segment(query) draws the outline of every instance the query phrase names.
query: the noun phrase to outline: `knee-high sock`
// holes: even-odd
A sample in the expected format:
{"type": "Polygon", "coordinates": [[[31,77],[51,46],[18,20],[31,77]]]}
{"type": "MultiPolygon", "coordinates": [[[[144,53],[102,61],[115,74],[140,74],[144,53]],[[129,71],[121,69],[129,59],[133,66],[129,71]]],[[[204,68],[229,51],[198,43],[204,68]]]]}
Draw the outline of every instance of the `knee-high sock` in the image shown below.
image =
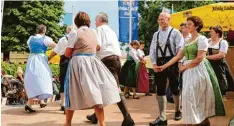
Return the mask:
{"type": "Polygon", "coordinates": [[[60,93],[61,99],[61,103],[60,104],[61,106],[65,106],[65,100],[64,93],[60,93]]]}
{"type": "Polygon", "coordinates": [[[176,112],[180,110],[180,101],[179,98],[180,100],[180,95],[175,95],[177,96],[173,95],[173,97],[175,105],[175,110],[176,112]]]}
{"type": "Polygon", "coordinates": [[[166,119],[166,109],[167,101],[166,96],[157,96],[158,100],[158,102],[160,114],[159,118],[163,121],[167,120],[166,119]]]}

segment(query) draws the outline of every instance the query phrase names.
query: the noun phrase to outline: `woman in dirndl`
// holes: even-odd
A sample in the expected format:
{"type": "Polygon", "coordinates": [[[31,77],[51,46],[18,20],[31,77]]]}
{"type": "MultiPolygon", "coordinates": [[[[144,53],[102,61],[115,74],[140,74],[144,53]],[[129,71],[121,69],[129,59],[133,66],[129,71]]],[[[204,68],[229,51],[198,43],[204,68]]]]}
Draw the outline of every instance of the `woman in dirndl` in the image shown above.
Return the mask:
{"type": "Polygon", "coordinates": [[[137,81],[138,79],[137,86],[138,84],[137,91],[140,93],[145,93],[145,96],[151,96],[153,95],[149,93],[149,78],[147,70],[146,65],[145,66],[146,62],[145,55],[143,50],[145,45],[143,41],[139,41],[140,45],[139,49],[137,50],[138,56],[141,61],[138,65],[140,66],[136,68],[140,68],[136,71],[138,71],[137,81]]]}
{"type": "Polygon", "coordinates": [[[203,23],[200,17],[192,16],[187,19],[188,28],[190,33],[192,37],[186,43],[183,50],[179,50],[178,54],[170,61],[166,64],[160,67],[163,70],[169,66],[175,63],[181,59],[185,56],[185,61],[184,59],[183,64],[179,69],[180,72],[183,72],[183,80],[182,103],[182,112],[184,123],[192,125],[196,124],[210,126],[209,118],[215,116],[225,116],[225,110],[223,102],[221,93],[219,87],[218,81],[213,69],[208,60],[205,59],[208,48],[208,42],[207,38],[199,33],[203,27],[203,23]]]}
{"type": "Polygon", "coordinates": [[[129,53],[128,51],[127,60],[124,64],[121,70],[120,75],[120,84],[125,86],[124,89],[124,96],[127,98],[129,98],[129,88],[132,88],[133,94],[133,99],[139,99],[139,98],[136,93],[138,71],[137,71],[139,66],[139,62],[141,62],[138,56],[137,49],[138,49],[140,45],[138,41],[134,40],[134,41],[130,43],[131,47],[129,53]]]}
{"type": "Polygon", "coordinates": [[[96,57],[96,50],[99,50],[101,48],[98,45],[97,39],[94,30],[90,29],[90,17],[84,12],[79,12],[75,17],[74,21],[78,29],[74,32],[70,33],[68,36],[68,41],[67,48],[65,54],[66,58],[72,56],[68,67],[67,74],[65,80],[65,93],[66,121],[65,126],[71,126],[72,117],[75,110],[79,110],[83,109],[94,108],[100,126],[105,126],[104,117],[104,107],[108,105],[114,104],[120,101],[119,90],[115,78],[102,62],[99,58],[96,57]]]}
{"type": "Polygon", "coordinates": [[[27,63],[24,79],[24,86],[28,97],[28,101],[26,105],[25,106],[25,111],[34,112],[36,111],[31,106],[33,103],[33,99],[36,98],[40,100],[41,104],[40,103],[41,108],[46,106],[46,105],[43,100],[50,98],[53,94],[52,85],[52,73],[48,64],[48,58],[45,53],[46,53],[48,45],[49,46],[53,48],[56,46],[56,45],[50,37],[46,36],[45,37],[46,30],[46,26],[44,25],[38,25],[36,31],[36,35],[30,36],[30,37],[27,42],[29,46],[30,52],[30,54],[28,58],[27,63]]]}
{"type": "Polygon", "coordinates": [[[212,26],[214,27],[210,27],[210,37],[211,37],[209,41],[208,55],[206,58],[208,59],[212,66],[218,79],[219,84],[222,95],[225,95],[226,91],[234,91],[234,84],[232,76],[228,65],[225,59],[225,55],[227,54],[228,49],[228,45],[227,41],[222,38],[223,31],[221,26],[212,26]]]}

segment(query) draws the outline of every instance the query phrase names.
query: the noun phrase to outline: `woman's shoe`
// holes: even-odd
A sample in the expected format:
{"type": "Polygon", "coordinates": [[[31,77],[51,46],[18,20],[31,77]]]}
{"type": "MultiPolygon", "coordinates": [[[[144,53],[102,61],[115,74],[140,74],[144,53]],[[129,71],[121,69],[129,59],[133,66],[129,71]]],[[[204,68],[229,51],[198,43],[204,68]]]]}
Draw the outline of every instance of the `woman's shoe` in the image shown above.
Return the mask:
{"type": "Polygon", "coordinates": [[[40,104],[40,107],[43,108],[47,106],[47,104],[40,104]]]}
{"type": "Polygon", "coordinates": [[[124,95],[125,98],[129,98],[129,94],[127,93],[125,94],[124,95]]]}
{"type": "Polygon", "coordinates": [[[145,96],[152,96],[152,94],[150,93],[145,93],[145,96]]]}
{"type": "Polygon", "coordinates": [[[133,95],[133,99],[140,99],[137,95],[133,95]]]}
{"type": "Polygon", "coordinates": [[[35,112],[36,112],[36,111],[32,109],[32,108],[27,105],[25,105],[25,111],[29,111],[30,113],[35,112]]]}

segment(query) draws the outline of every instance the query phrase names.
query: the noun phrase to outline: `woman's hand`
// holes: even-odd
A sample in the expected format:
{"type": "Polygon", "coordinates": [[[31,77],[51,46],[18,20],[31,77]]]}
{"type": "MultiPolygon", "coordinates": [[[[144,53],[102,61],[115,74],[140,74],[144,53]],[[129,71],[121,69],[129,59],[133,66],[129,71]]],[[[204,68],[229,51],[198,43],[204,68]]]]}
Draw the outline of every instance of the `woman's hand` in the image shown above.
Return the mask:
{"type": "Polygon", "coordinates": [[[181,65],[179,69],[180,74],[181,73],[184,72],[187,68],[187,66],[181,65]]]}

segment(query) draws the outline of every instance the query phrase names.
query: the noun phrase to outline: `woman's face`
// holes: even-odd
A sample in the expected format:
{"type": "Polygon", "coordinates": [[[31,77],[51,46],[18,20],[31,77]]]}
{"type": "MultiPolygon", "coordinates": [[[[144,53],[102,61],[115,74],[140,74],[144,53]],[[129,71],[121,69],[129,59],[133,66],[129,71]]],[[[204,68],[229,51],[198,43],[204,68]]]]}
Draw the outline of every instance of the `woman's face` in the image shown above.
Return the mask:
{"type": "Polygon", "coordinates": [[[145,45],[146,44],[141,44],[139,48],[139,49],[143,50],[145,45]]]}
{"type": "Polygon", "coordinates": [[[216,30],[211,29],[210,32],[210,37],[212,38],[216,38],[218,35],[219,34],[214,31],[216,30]]]}
{"type": "Polygon", "coordinates": [[[188,29],[189,33],[191,33],[197,31],[196,28],[196,27],[192,21],[190,20],[187,21],[188,29]]]}

